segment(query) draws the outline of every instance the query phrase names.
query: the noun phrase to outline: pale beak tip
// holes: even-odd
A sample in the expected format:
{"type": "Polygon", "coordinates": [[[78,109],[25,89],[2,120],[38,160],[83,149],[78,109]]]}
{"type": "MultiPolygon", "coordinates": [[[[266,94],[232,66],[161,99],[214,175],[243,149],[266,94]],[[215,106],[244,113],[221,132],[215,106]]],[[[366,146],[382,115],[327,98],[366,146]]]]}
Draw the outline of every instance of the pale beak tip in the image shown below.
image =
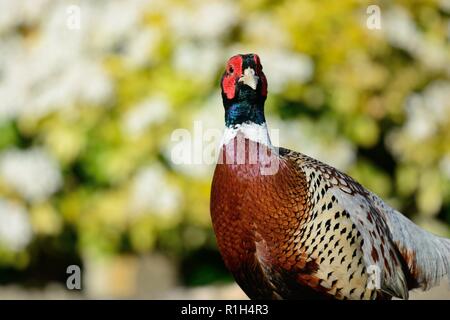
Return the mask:
{"type": "Polygon", "coordinates": [[[242,82],[247,85],[254,90],[256,90],[258,83],[258,76],[255,75],[255,71],[251,68],[249,67],[244,70],[244,74],[239,80],[239,82],[242,82]]]}

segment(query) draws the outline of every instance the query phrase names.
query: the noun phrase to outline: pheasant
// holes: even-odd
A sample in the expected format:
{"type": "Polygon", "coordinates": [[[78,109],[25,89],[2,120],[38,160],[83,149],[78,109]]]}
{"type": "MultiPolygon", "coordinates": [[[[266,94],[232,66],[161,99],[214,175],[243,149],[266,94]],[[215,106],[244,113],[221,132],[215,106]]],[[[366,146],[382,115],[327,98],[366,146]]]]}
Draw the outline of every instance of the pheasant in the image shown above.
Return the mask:
{"type": "Polygon", "coordinates": [[[377,196],[347,175],[332,167],[298,152],[273,146],[270,140],[264,114],[264,105],[267,95],[267,82],[258,54],[243,54],[230,57],[221,80],[222,98],[225,111],[225,131],[212,183],[210,204],[211,216],[219,250],[226,266],[230,270],[238,284],[251,299],[390,299],[394,297],[407,299],[409,290],[416,288],[427,289],[438,284],[441,278],[450,272],[450,240],[436,236],[420,228],[377,196]]]}

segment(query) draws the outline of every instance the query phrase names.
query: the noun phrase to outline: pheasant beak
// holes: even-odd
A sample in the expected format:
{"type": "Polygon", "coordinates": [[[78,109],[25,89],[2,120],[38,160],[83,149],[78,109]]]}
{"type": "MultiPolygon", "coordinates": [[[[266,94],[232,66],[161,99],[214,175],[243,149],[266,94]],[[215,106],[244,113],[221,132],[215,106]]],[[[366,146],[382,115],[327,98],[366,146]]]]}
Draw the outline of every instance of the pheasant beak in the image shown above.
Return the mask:
{"type": "Polygon", "coordinates": [[[254,90],[256,90],[258,82],[259,77],[255,75],[255,70],[249,67],[248,67],[244,70],[244,74],[239,78],[238,82],[242,82],[250,87],[254,90]]]}

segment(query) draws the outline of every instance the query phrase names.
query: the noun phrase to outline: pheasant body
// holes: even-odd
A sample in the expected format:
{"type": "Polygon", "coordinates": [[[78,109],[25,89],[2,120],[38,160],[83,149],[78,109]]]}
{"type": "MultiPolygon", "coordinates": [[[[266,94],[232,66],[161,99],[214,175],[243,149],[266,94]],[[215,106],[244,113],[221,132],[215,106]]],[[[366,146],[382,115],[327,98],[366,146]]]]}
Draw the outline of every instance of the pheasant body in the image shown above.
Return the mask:
{"type": "Polygon", "coordinates": [[[251,299],[294,299],[325,298],[348,299],[388,299],[394,296],[408,298],[408,290],[418,287],[425,289],[437,283],[442,276],[448,273],[450,266],[450,241],[430,234],[416,226],[350,177],[331,167],[300,153],[272,146],[265,127],[263,108],[267,84],[256,54],[230,58],[233,71],[246,70],[246,77],[242,82],[237,74],[235,82],[226,78],[230,73],[228,68],[221,83],[226,114],[227,130],[221,151],[221,161],[217,164],[212,184],[211,199],[211,215],[219,249],[227,267],[233,274],[237,282],[251,299]],[[246,83],[249,74],[263,81],[256,86],[253,78],[251,85],[246,83]],[[263,173],[268,164],[276,164],[276,170],[269,174],[263,173]]]}

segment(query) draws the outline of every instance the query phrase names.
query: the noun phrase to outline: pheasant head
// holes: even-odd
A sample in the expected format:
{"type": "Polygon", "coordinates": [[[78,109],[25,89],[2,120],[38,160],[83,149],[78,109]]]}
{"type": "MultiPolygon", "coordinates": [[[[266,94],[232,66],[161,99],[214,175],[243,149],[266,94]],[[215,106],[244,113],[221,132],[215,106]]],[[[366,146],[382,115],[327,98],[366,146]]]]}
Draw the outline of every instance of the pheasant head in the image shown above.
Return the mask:
{"type": "Polygon", "coordinates": [[[227,127],[233,127],[245,123],[253,123],[259,125],[265,123],[264,110],[264,105],[267,95],[267,81],[262,69],[263,69],[257,54],[239,54],[230,58],[228,62],[224,73],[221,80],[222,97],[225,110],[225,122],[227,127]]]}

